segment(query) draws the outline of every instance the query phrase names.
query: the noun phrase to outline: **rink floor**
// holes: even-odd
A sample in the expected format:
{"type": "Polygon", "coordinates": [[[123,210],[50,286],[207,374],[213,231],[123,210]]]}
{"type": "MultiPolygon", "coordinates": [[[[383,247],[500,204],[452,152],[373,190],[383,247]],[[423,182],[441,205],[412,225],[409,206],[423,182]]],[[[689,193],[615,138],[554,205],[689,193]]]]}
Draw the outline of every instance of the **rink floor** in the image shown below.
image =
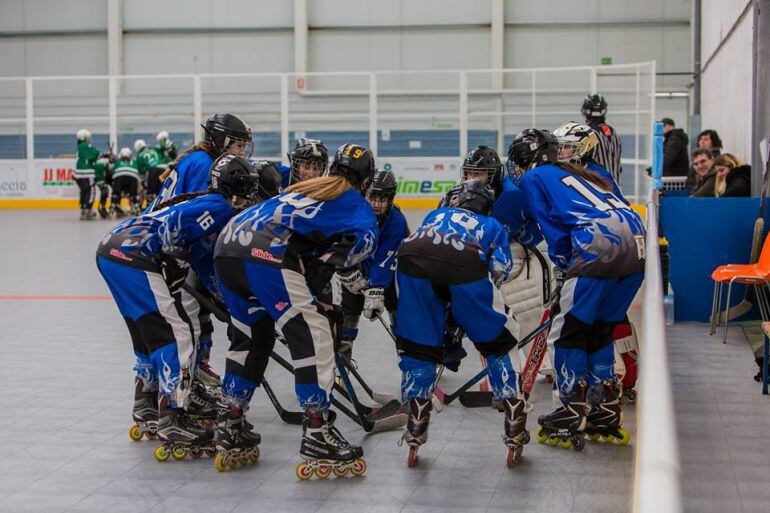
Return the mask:
{"type": "MultiPolygon", "coordinates": [[[[132,442],[128,436],[132,398],[132,351],[127,331],[94,264],[94,250],[111,222],[78,222],[74,211],[0,211],[0,270],[0,352],[2,392],[0,396],[0,511],[88,512],[202,511],[381,512],[454,511],[629,512],[632,483],[634,438],[629,446],[588,443],[583,453],[538,444],[534,439],[525,449],[523,464],[512,470],[505,468],[505,448],[501,440],[503,416],[492,409],[466,409],[454,403],[432,419],[429,442],[420,450],[420,467],[406,469],[406,448],[397,446],[400,431],[368,435],[344,416],[337,425],[350,440],[364,446],[368,468],[365,478],[299,482],[295,476],[301,428],[283,424],[261,390],[257,392],[248,416],[262,436],[262,455],[257,465],[219,474],[210,458],[159,463],[151,455],[156,442],[132,442]]],[[[380,325],[364,323],[354,354],[362,373],[376,390],[397,394],[399,377],[394,347],[380,325]]],[[[294,408],[291,376],[272,363],[267,373],[281,400],[294,408]]],[[[450,392],[481,367],[472,346],[459,374],[445,373],[442,387],[450,392]]],[[[533,392],[534,408],[527,425],[534,432],[536,416],[553,409],[549,386],[540,381],[533,392]]],[[[213,364],[223,371],[226,340],[220,325],[215,336],[213,364]]],[[[625,425],[635,438],[634,407],[625,408],[625,425]]],[[[704,457],[701,471],[714,461],[704,457]]]]}

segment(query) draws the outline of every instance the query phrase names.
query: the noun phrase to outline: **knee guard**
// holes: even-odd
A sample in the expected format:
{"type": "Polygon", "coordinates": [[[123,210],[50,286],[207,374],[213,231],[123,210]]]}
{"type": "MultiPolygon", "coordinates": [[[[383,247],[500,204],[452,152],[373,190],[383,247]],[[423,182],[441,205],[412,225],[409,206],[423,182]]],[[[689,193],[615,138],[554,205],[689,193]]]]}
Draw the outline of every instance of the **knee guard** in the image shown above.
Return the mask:
{"type": "Polygon", "coordinates": [[[438,366],[436,362],[421,360],[402,355],[399,360],[399,367],[402,371],[401,392],[403,404],[415,398],[424,399],[429,399],[432,397],[436,379],[438,366]]]}

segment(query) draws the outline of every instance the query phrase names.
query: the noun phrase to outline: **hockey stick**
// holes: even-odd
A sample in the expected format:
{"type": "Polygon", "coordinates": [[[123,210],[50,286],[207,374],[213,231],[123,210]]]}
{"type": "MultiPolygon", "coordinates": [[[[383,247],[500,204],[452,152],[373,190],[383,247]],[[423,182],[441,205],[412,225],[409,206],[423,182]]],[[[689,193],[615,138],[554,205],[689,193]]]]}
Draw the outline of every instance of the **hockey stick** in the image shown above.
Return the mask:
{"type": "Polygon", "coordinates": [[[293,425],[301,425],[303,421],[304,416],[302,412],[290,411],[284,409],[278,400],[267,380],[263,378],[261,384],[270,401],[273,405],[283,422],[293,425]]]}
{"type": "MultiPolygon", "coordinates": [[[[754,264],[758,261],[764,230],[764,215],[766,195],[768,186],[768,179],[770,176],[770,157],[768,154],[768,139],[763,139],[760,143],[760,151],[762,159],[765,161],[765,167],[759,212],[754,224],[752,239],[752,243],[749,263],[754,264]]],[[[736,319],[750,311],[753,305],[754,299],[754,293],[752,285],[746,285],[744,297],[740,303],[733,307],[727,305],[727,309],[719,314],[718,324],[736,319]],[[726,313],[729,311],[729,319],[726,313]]]]}
{"type": "MultiPolygon", "coordinates": [[[[486,368],[476,374],[454,392],[445,396],[444,404],[448,404],[455,400],[486,376],[489,374],[488,368],[486,368]]],[[[519,349],[525,346],[536,336],[546,330],[550,329],[551,323],[550,319],[536,328],[520,342],[517,344],[519,349]]],[[[502,359],[505,355],[500,356],[502,359]]]]}

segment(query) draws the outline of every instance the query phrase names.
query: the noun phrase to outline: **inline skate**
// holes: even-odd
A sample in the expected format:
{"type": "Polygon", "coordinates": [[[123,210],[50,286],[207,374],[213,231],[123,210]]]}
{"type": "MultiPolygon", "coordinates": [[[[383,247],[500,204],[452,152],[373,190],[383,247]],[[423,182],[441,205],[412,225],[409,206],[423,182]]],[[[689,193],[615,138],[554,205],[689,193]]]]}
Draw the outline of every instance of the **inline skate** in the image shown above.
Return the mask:
{"type": "Polygon", "coordinates": [[[157,437],[158,423],[158,385],[157,381],[146,384],[139,376],[135,376],[135,389],[134,404],[132,414],[134,422],[129,431],[130,438],[134,441],[140,441],[144,436],[148,439],[154,439],[157,437]]]}
{"type": "Polygon", "coordinates": [[[300,455],[303,461],[296,466],[296,475],[301,480],[310,480],[314,474],[320,479],[326,479],[333,472],[336,477],[345,477],[349,471],[355,477],[362,476],[366,470],[366,463],[363,457],[363,451],[362,447],[351,445],[333,425],[337,415],[332,411],[325,412],[306,410],[303,425],[303,436],[300,451],[300,455]]]}

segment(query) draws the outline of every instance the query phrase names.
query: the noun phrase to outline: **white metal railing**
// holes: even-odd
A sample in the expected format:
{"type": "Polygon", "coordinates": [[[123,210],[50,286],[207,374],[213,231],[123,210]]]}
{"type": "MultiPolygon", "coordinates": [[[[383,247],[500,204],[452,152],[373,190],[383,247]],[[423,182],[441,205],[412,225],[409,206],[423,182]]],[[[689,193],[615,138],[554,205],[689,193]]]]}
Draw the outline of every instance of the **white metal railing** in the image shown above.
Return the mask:
{"type": "Polygon", "coordinates": [[[99,133],[108,133],[110,143],[116,145],[119,134],[166,129],[165,123],[200,138],[200,124],[209,113],[225,108],[246,116],[253,129],[260,124],[280,140],[273,153],[260,157],[279,157],[289,152],[291,133],[353,127],[356,132],[368,134],[368,145],[377,157],[383,139],[377,135],[390,130],[429,129],[438,125],[448,126],[459,134],[452,144],[458,155],[435,155],[444,157],[465,155],[469,146],[469,132],[495,130],[497,152],[506,153],[505,137],[529,126],[552,129],[565,120],[578,119],[580,102],[585,94],[599,92],[606,95],[610,104],[610,121],[623,134],[633,134],[633,145],[625,146],[626,190],[630,199],[641,202],[651,146],[643,145],[643,138],[652,139],[648,128],[655,119],[655,61],[631,64],[509,69],[363,71],[283,73],[169,74],[151,75],[0,77],[0,133],[25,133],[27,160],[35,159],[35,134],[59,132],[99,126],[99,133]]]}
{"type": "MultiPolygon", "coordinates": [[[[647,227],[645,276],[640,364],[639,399],[637,406],[637,432],[634,492],[634,513],[680,513],[682,509],[680,481],[680,462],[669,365],[668,363],[663,298],[662,276],[659,249],[658,217],[657,213],[661,171],[661,158],[662,148],[658,146],[653,156],[653,176],[658,178],[651,185],[647,201],[647,227]]],[[[656,146],[662,144],[662,136],[656,135],[656,146]]]]}

